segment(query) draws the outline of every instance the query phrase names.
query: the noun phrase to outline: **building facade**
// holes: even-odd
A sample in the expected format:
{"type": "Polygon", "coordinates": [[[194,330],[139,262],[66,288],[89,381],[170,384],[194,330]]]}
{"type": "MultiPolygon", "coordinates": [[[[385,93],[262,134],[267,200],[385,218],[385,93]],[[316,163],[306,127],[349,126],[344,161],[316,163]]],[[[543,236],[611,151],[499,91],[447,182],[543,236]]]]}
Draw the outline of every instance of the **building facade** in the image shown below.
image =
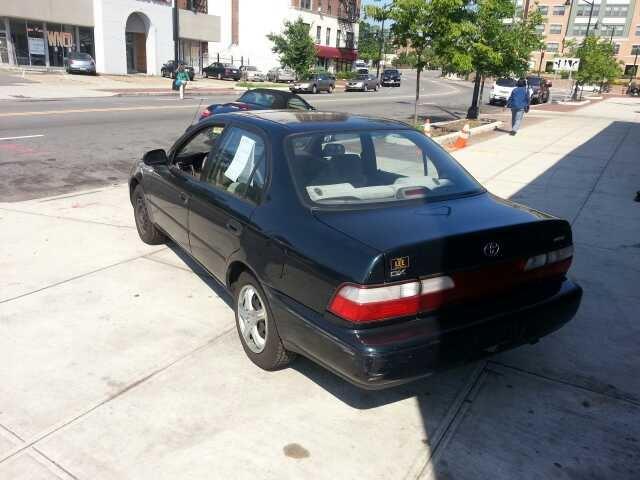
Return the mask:
{"type": "MultiPolygon", "coordinates": [[[[612,42],[617,59],[623,63],[625,76],[633,75],[636,56],[640,51],[640,0],[593,0],[593,10],[591,5],[579,0],[568,2],[561,0],[541,0],[535,5],[531,2],[531,9],[537,8],[544,15],[545,22],[539,29],[544,38],[545,45],[543,50],[534,54],[532,58],[532,70],[551,71],[553,58],[568,55],[565,51],[568,40],[581,41],[588,32],[612,42]]],[[[518,0],[518,4],[522,9],[522,2],[518,0]]]]}
{"type": "Polygon", "coordinates": [[[223,19],[220,29],[220,41],[209,43],[209,59],[214,60],[219,57],[227,62],[252,64],[265,71],[279,66],[278,57],[271,51],[272,45],[267,38],[268,33],[280,33],[285,20],[295,21],[300,16],[309,26],[309,32],[316,45],[317,65],[331,71],[350,70],[354,61],[357,57],[357,43],[361,0],[219,0],[211,3],[209,12],[223,19]]]}
{"type": "Polygon", "coordinates": [[[159,74],[163,63],[177,56],[198,68],[206,57],[209,42],[220,42],[220,17],[209,14],[207,0],[1,0],[0,5],[0,63],[19,66],[63,68],[65,59],[71,51],[89,52],[95,60],[97,72],[112,74],[143,73],[148,74],[159,74]]]}

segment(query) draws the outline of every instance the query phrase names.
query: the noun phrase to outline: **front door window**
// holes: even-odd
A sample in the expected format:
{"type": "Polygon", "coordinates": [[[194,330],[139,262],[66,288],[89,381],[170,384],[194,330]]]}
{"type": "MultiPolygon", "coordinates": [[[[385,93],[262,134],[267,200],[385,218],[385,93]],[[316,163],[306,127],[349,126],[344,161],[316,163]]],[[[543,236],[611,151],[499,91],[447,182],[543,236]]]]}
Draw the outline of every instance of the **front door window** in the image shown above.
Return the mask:
{"type": "Polygon", "coordinates": [[[211,150],[222,131],[222,127],[218,126],[214,126],[205,128],[199,132],[177,151],[173,160],[174,165],[184,172],[199,180],[201,173],[206,167],[211,150]]]}

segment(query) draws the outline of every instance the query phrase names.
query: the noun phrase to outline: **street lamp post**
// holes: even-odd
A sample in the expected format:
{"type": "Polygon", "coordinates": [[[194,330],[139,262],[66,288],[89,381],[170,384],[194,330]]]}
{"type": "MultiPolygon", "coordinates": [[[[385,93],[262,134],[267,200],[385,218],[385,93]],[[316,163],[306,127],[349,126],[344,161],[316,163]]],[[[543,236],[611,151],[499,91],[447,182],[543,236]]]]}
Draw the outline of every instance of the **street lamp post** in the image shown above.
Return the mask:
{"type": "MultiPolygon", "coordinates": [[[[590,10],[585,36],[583,40],[583,44],[588,36],[592,18],[593,11],[595,0],[580,0],[590,6],[590,10]]],[[[573,100],[577,100],[578,90],[580,82],[576,80],[575,87],[573,94],[573,100]]],[[[578,68],[582,68],[582,60],[578,68]]]]}

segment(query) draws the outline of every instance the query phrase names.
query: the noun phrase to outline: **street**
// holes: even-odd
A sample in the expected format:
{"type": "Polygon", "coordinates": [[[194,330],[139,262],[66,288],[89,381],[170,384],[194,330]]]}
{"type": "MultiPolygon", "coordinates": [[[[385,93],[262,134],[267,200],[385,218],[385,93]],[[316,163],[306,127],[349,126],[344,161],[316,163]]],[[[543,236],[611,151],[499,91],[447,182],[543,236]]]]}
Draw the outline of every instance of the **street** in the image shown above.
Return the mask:
{"type": "MultiPolygon", "coordinates": [[[[234,101],[242,92],[225,93],[212,96],[189,96],[187,91],[187,98],[181,102],[175,95],[126,97],[72,98],[50,100],[5,100],[0,117],[0,201],[18,201],[102,186],[126,181],[131,164],[146,151],[157,148],[169,148],[188,126],[197,120],[200,111],[210,104],[234,101]]],[[[394,118],[409,121],[412,115],[415,95],[415,74],[405,73],[401,87],[386,87],[377,92],[345,92],[337,90],[332,94],[302,95],[306,100],[320,110],[336,111],[394,118]]],[[[438,78],[439,72],[428,71],[423,74],[419,112],[422,119],[425,115],[433,122],[464,117],[471,100],[472,90],[468,82],[452,82],[438,78]]],[[[484,105],[483,110],[500,112],[501,108],[484,105]]]]}

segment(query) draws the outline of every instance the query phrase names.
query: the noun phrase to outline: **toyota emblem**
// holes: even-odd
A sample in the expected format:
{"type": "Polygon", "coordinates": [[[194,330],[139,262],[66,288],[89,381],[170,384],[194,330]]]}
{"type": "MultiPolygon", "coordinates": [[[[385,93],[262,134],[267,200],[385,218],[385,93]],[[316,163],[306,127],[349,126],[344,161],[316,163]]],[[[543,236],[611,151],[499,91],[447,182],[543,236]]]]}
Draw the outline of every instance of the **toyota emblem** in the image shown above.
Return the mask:
{"type": "Polygon", "coordinates": [[[484,255],[488,257],[495,257],[499,255],[500,251],[500,245],[496,242],[488,242],[488,243],[484,245],[483,250],[484,255]]]}

